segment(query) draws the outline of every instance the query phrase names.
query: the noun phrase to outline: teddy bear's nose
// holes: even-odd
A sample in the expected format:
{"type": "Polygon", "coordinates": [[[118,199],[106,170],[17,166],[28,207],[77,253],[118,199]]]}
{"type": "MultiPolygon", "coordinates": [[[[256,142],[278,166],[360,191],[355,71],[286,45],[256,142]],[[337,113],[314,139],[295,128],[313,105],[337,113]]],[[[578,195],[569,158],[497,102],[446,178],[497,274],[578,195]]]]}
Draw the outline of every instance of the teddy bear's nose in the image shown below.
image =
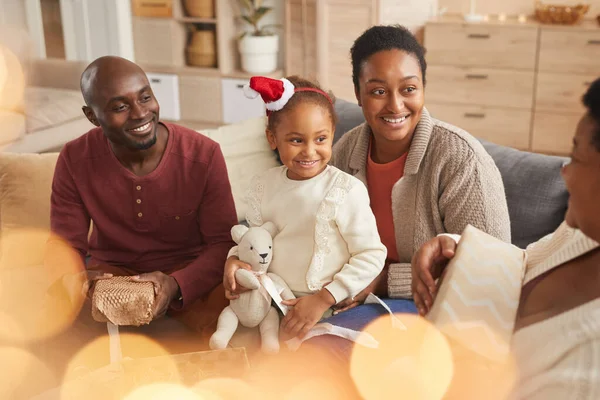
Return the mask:
{"type": "Polygon", "coordinates": [[[262,256],[263,260],[264,258],[265,260],[268,255],[268,253],[262,253],[264,254],[259,254],[261,258],[262,256]]]}

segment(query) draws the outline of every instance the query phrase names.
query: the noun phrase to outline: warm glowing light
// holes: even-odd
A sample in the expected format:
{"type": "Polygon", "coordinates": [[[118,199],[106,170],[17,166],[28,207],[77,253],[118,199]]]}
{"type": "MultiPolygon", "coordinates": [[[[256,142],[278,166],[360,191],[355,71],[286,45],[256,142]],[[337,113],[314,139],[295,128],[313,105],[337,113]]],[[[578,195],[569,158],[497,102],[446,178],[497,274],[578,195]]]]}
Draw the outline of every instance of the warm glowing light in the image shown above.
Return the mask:
{"type": "Polygon", "coordinates": [[[356,345],[353,350],[351,362],[351,375],[361,395],[368,400],[385,398],[401,392],[403,398],[419,400],[437,400],[442,398],[446,392],[452,379],[453,373],[452,354],[447,340],[433,325],[422,318],[414,315],[395,315],[408,327],[406,331],[392,326],[391,316],[384,316],[371,323],[365,330],[379,341],[379,349],[371,349],[356,345]]]}
{"type": "Polygon", "coordinates": [[[209,393],[196,393],[190,389],[180,385],[167,383],[156,383],[138,388],[125,397],[124,400],[193,400],[219,400],[219,397],[216,397],[209,393]]]}
{"type": "Polygon", "coordinates": [[[517,371],[516,364],[513,354],[508,351],[510,345],[502,341],[502,336],[495,333],[488,329],[460,329],[456,325],[440,326],[440,331],[448,333],[461,340],[449,339],[454,361],[454,377],[450,391],[452,398],[484,398],[488,400],[508,399],[510,391],[515,383],[517,371]],[[507,351],[501,359],[499,356],[499,346],[507,351]],[[489,358],[489,355],[495,355],[494,359],[489,358]]]}
{"type": "Polygon", "coordinates": [[[0,61],[0,109],[4,110],[17,111],[22,106],[25,84],[25,80],[23,70],[19,61],[16,55],[6,47],[0,44],[0,52],[2,55],[0,61]]]}
{"type": "MultiPolygon", "coordinates": [[[[115,392],[124,394],[131,393],[138,388],[160,382],[178,385],[182,382],[177,366],[172,358],[162,346],[146,336],[129,333],[120,333],[120,343],[124,359],[120,364],[110,365],[110,342],[108,336],[103,336],[90,343],[77,353],[69,362],[65,376],[64,382],[80,382],[74,385],[65,385],[61,393],[63,399],[75,398],[81,391],[82,384],[90,386],[99,386],[98,390],[107,390],[112,396],[115,392]],[[97,384],[102,381],[107,381],[105,388],[97,384]]],[[[95,392],[96,398],[111,398],[108,394],[103,396],[95,392]]]]}
{"type": "Polygon", "coordinates": [[[55,386],[57,382],[55,377],[47,366],[33,355],[24,349],[11,347],[0,347],[0,386],[0,399],[27,399],[44,391],[55,386]]]}
{"type": "Polygon", "coordinates": [[[10,322],[11,330],[4,326],[0,330],[0,338],[13,342],[30,342],[48,338],[55,335],[69,327],[81,310],[85,297],[81,289],[85,280],[81,260],[68,253],[58,251],[54,269],[43,263],[46,245],[49,235],[48,231],[32,229],[20,229],[3,232],[0,238],[0,326],[5,325],[5,320],[10,322]]]}
{"type": "Polygon", "coordinates": [[[264,395],[260,393],[253,387],[247,383],[239,379],[227,378],[210,378],[201,381],[193,388],[194,392],[200,394],[210,393],[215,396],[224,400],[235,400],[239,399],[250,400],[259,400],[264,399],[264,395]]]}

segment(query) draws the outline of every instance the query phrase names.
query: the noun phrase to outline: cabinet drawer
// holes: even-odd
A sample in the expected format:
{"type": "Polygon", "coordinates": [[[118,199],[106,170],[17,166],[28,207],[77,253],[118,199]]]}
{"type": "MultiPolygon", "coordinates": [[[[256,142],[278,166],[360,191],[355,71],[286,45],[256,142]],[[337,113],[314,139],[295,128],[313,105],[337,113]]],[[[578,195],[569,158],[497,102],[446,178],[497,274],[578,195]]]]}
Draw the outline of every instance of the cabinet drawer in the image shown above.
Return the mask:
{"type": "Polygon", "coordinates": [[[534,27],[495,26],[457,23],[453,24],[444,24],[428,23],[425,30],[425,46],[427,50],[427,63],[462,66],[505,68],[510,68],[528,70],[534,70],[535,65],[538,30],[534,27]]]}
{"type": "Polygon", "coordinates": [[[562,155],[566,155],[570,153],[572,145],[572,140],[576,130],[577,125],[581,117],[581,115],[538,112],[534,113],[534,123],[532,137],[532,150],[536,152],[562,155]]]}
{"type": "Polygon", "coordinates": [[[584,31],[570,30],[565,29],[557,30],[542,28],[540,44],[539,66],[539,70],[545,72],[559,72],[589,74],[597,76],[600,75],[600,29],[584,31]]]}
{"type": "Polygon", "coordinates": [[[570,112],[578,114],[582,114],[586,111],[581,100],[584,94],[590,85],[597,77],[593,75],[580,75],[570,74],[567,76],[560,74],[544,73],[540,72],[537,76],[537,83],[535,111],[547,111],[570,112]]]}
{"type": "Polygon", "coordinates": [[[260,96],[254,99],[250,99],[245,96],[243,90],[244,85],[248,84],[250,80],[238,79],[222,79],[222,96],[223,118],[223,122],[227,124],[234,123],[248,119],[265,116],[265,106],[260,96]]]}
{"type": "Polygon", "coordinates": [[[186,38],[185,26],[171,19],[150,18],[140,17],[133,17],[133,38],[135,61],[139,64],[143,64],[153,66],[184,66],[185,62],[184,51],[186,38]]]}
{"type": "Polygon", "coordinates": [[[191,121],[222,122],[221,97],[221,89],[220,78],[216,77],[208,77],[188,75],[181,75],[179,79],[180,83],[181,115],[181,119],[191,121]]]}
{"type": "Polygon", "coordinates": [[[517,148],[523,150],[529,150],[530,134],[531,112],[518,110],[487,107],[469,106],[460,106],[432,103],[428,102],[427,107],[433,117],[456,126],[465,130],[474,136],[497,144],[517,148]]]}
{"type": "Polygon", "coordinates": [[[468,68],[448,66],[429,66],[427,73],[426,100],[438,103],[461,104],[498,107],[509,107],[530,110],[533,102],[534,72],[475,68],[468,68]]]}

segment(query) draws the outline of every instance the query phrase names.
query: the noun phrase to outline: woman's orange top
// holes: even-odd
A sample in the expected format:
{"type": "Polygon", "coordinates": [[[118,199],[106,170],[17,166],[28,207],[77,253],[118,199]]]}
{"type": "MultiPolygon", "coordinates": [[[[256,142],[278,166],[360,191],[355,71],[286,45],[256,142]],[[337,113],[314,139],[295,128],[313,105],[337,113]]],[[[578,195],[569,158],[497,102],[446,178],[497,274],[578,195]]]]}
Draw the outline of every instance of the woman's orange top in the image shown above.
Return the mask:
{"type": "Polygon", "coordinates": [[[392,206],[392,190],[395,183],[403,176],[406,159],[408,153],[406,153],[399,158],[391,162],[383,164],[379,164],[374,162],[371,157],[371,146],[370,144],[366,172],[371,207],[376,219],[377,228],[383,244],[387,247],[387,258],[389,262],[394,263],[399,262],[399,258],[396,243],[392,206]]]}

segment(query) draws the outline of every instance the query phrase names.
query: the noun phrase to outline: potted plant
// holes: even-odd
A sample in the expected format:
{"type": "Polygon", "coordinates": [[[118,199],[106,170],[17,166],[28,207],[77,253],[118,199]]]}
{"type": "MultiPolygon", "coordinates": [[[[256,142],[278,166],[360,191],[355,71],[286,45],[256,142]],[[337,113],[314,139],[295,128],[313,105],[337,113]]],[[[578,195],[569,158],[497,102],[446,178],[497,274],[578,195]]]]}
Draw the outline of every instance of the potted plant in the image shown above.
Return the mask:
{"type": "Polygon", "coordinates": [[[251,27],[251,30],[243,33],[239,39],[239,50],[241,55],[242,69],[247,72],[255,74],[261,74],[274,72],[277,68],[279,42],[278,37],[270,28],[277,26],[272,24],[266,25],[261,25],[260,22],[265,15],[272,11],[272,7],[265,7],[262,0],[239,0],[242,10],[242,20],[251,27]]]}

